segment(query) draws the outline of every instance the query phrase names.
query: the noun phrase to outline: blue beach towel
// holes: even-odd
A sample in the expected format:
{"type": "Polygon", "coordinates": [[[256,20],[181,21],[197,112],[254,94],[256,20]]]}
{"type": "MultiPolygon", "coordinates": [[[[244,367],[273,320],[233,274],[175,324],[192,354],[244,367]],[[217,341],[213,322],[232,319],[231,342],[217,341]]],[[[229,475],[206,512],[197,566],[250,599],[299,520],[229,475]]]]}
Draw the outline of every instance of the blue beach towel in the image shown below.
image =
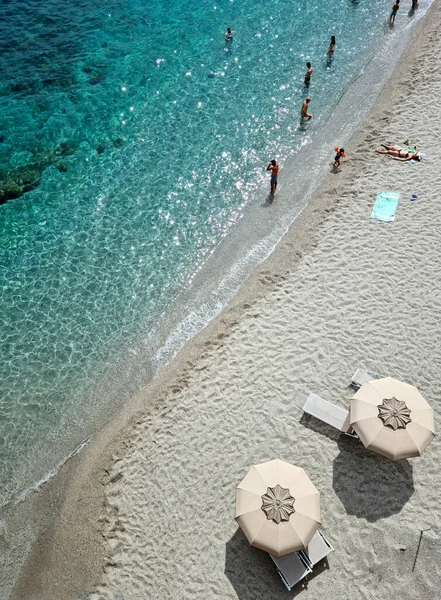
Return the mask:
{"type": "Polygon", "coordinates": [[[372,212],[371,217],[385,222],[392,222],[395,218],[395,214],[398,203],[399,193],[393,192],[380,192],[377,196],[372,212]]]}

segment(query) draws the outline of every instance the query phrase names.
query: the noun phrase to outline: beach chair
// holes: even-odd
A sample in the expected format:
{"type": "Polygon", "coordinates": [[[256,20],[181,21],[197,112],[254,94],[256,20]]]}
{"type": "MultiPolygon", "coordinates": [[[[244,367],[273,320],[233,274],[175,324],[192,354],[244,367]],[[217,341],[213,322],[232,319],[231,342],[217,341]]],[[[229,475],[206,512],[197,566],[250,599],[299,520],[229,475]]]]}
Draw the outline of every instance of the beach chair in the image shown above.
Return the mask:
{"type": "Polygon", "coordinates": [[[353,376],[352,375],[350,386],[359,389],[363,383],[376,379],[380,379],[384,377],[374,372],[367,371],[362,369],[357,369],[353,376]]]}
{"type": "Polygon", "coordinates": [[[339,430],[343,433],[352,437],[358,437],[350,425],[350,420],[349,411],[335,405],[310,392],[303,407],[304,412],[313,416],[318,419],[339,430]]]}
{"type": "Polygon", "coordinates": [[[277,557],[270,555],[285,586],[289,591],[306,576],[312,572],[312,566],[309,560],[302,552],[293,552],[280,557],[277,557]]]}
{"type": "Polygon", "coordinates": [[[324,559],[328,554],[334,550],[334,549],[329,541],[325,536],[325,535],[319,528],[316,532],[311,540],[304,551],[299,551],[306,555],[311,567],[312,567],[324,559]]]}

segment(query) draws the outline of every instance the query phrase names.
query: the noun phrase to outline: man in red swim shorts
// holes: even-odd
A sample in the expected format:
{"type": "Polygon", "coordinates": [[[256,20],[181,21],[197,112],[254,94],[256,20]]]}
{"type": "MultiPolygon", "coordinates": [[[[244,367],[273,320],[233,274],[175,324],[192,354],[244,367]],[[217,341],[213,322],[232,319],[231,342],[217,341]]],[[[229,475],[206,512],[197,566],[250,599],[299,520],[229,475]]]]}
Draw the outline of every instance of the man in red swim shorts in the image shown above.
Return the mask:
{"type": "Polygon", "coordinates": [[[275,159],[271,160],[266,169],[267,171],[271,171],[271,178],[270,182],[271,186],[270,193],[272,195],[274,194],[277,187],[278,176],[278,172],[279,168],[277,161],[275,159]]]}

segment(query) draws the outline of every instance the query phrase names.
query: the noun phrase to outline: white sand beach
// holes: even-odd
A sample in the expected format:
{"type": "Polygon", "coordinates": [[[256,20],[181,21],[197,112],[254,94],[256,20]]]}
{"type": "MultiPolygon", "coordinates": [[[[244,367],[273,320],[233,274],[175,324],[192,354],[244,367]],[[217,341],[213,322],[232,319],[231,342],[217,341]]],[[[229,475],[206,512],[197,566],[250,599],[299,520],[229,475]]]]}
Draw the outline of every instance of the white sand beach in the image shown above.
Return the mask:
{"type": "Polygon", "coordinates": [[[391,462],[313,418],[305,418],[301,409],[310,390],[344,408],[353,392],[347,385],[358,366],[416,385],[435,410],[436,429],[440,430],[441,305],[441,180],[439,140],[441,136],[441,2],[437,1],[417,27],[411,44],[360,131],[350,140],[340,174],[329,173],[310,204],[270,257],[250,278],[228,308],[186,347],[157,380],[134,400],[131,415],[108,428],[74,468],[58,522],[36,549],[15,588],[14,598],[56,600],[90,596],[91,600],[237,599],[242,600],[294,598],[436,600],[441,599],[440,492],[440,440],[437,436],[420,458],[391,462]],[[335,549],[326,568],[319,569],[302,585],[287,593],[268,555],[250,546],[234,520],[235,488],[252,465],[277,457],[303,467],[321,493],[322,527],[335,549]],[[407,138],[423,150],[423,160],[419,164],[400,163],[373,152],[382,142],[400,144],[407,138]],[[401,193],[394,223],[384,223],[370,218],[376,194],[382,190],[401,193]]]}

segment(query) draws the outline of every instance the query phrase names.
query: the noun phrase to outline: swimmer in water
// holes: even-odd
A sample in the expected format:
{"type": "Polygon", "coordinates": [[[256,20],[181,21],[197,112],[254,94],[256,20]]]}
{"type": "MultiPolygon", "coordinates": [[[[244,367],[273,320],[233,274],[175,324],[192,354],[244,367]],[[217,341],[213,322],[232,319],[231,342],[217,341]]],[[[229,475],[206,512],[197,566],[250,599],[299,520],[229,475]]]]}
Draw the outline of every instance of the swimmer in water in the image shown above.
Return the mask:
{"type": "Polygon", "coordinates": [[[301,119],[306,118],[309,120],[313,119],[312,118],[312,115],[308,113],[309,104],[311,100],[311,97],[307,97],[304,101],[301,108],[301,119]]]}
{"type": "Polygon", "coordinates": [[[307,87],[309,87],[311,77],[313,70],[312,65],[311,67],[311,62],[307,62],[306,64],[307,68],[305,75],[304,85],[307,87]]]}
{"type": "Polygon", "coordinates": [[[327,54],[328,57],[332,57],[334,53],[334,49],[336,44],[336,41],[335,36],[331,36],[331,39],[330,44],[328,49],[327,54]]]}
{"type": "Polygon", "coordinates": [[[233,33],[236,34],[235,30],[234,32],[230,27],[228,27],[226,32],[224,35],[224,37],[225,41],[229,42],[233,41],[233,33]]]}

